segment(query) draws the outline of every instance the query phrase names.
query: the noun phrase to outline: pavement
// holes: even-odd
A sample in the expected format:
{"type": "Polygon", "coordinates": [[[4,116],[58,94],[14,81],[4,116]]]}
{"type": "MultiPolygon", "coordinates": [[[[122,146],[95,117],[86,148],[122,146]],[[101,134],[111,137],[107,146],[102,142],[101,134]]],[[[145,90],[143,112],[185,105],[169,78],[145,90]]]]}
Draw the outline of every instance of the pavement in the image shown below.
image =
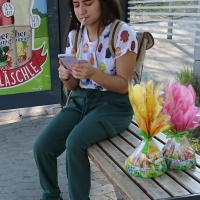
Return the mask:
{"type": "MultiPolygon", "coordinates": [[[[51,120],[55,115],[42,115],[40,116],[32,116],[19,119],[15,119],[7,121],[0,122],[0,200],[37,200],[41,199],[42,190],[40,186],[38,176],[38,172],[34,160],[32,147],[33,147],[34,142],[41,131],[51,120]]],[[[92,187],[90,195],[91,199],[92,200],[121,199],[120,195],[109,182],[97,167],[94,163],[91,162],[91,171],[92,187]]],[[[59,185],[61,189],[63,198],[65,200],[70,200],[67,185],[68,185],[66,176],[65,167],[65,152],[58,159],[58,171],[59,185]]]]}
{"type": "MultiPolygon", "coordinates": [[[[5,110],[0,111],[0,200],[38,200],[41,198],[42,190],[39,183],[38,172],[34,160],[32,147],[37,137],[45,126],[50,122],[54,115],[60,108],[60,104],[53,104],[55,105],[41,106],[21,109],[5,110]]],[[[161,82],[165,83],[171,79],[173,79],[178,71],[188,66],[193,66],[193,48],[185,45],[179,45],[167,42],[156,42],[153,48],[147,51],[142,79],[142,83],[145,83],[151,79],[155,81],[155,83],[161,82]]],[[[122,200],[122,198],[118,192],[102,173],[95,164],[91,162],[91,170],[92,186],[90,196],[91,200],[122,200]]],[[[61,189],[63,198],[65,200],[70,200],[67,187],[68,186],[65,169],[65,152],[58,159],[58,171],[59,185],[61,189]]]]}

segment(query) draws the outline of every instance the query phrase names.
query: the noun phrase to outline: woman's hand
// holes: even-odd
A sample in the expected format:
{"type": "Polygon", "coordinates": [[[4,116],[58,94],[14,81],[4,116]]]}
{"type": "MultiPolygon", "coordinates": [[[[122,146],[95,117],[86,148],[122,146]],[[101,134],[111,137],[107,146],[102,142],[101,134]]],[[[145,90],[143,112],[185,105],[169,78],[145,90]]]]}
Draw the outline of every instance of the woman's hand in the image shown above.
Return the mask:
{"type": "Polygon", "coordinates": [[[59,61],[60,66],[59,67],[58,69],[59,73],[59,78],[62,80],[69,80],[71,77],[71,70],[69,70],[66,68],[65,67],[63,63],[61,62],[63,61],[59,61]]]}
{"type": "Polygon", "coordinates": [[[72,74],[74,78],[79,79],[88,79],[88,78],[92,79],[93,74],[95,73],[95,69],[88,61],[82,60],[83,61],[79,61],[81,62],[77,64],[72,64],[71,67],[72,70],[71,73],[72,74]]]}

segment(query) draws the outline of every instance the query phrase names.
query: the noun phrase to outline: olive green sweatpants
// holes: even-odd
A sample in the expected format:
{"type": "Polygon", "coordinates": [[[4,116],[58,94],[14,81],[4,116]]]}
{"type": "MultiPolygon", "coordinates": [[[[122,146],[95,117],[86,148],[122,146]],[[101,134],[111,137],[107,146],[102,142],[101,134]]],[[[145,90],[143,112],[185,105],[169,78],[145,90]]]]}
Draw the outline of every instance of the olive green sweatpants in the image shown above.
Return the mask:
{"type": "Polygon", "coordinates": [[[66,150],[66,171],[68,179],[68,189],[71,200],[89,200],[90,184],[90,164],[88,158],[86,149],[90,146],[97,142],[107,138],[112,137],[125,130],[132,120],[133,112],[127,94],[119,94],[108,91],[102,91],[90,89],[83,89],[79,88],[73,92],[70,102],[67,106],[63,108],[57,116],[50,122],[37,139],[34,145],[34,153],[35,159],[39,172],[40,184],[44,191],[43,194],[43,199],[48,200],[54,199],[60,195],[60,191],[57,178],[57,157],[61,155],[66,150]]]}

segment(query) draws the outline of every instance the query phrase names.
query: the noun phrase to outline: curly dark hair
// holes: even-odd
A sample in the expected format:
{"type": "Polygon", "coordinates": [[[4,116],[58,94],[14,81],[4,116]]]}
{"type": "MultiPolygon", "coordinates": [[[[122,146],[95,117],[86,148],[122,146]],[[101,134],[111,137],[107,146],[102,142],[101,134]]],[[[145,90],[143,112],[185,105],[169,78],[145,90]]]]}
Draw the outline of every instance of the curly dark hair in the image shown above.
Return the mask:
{"type": "MultiPolygon", "coordinates": [[[[118,0],[99,0],[101,8],[103,11],[101,14],[98,27],[98,36],[99,34],[99,30],[101,26],[105,27],[106,26],[110,23],[117,19],[121,20],[122,12],[120,6],[120,4],[118,0]]],[[[73,4],[73,0],[67,0],[67,4],[69,9],[71,13],[71,19],[69,23],[67,34],[68,35],[71,30],[79,30],[80,26],[80,23],[76,17],[74,10],[73,4]]]]}

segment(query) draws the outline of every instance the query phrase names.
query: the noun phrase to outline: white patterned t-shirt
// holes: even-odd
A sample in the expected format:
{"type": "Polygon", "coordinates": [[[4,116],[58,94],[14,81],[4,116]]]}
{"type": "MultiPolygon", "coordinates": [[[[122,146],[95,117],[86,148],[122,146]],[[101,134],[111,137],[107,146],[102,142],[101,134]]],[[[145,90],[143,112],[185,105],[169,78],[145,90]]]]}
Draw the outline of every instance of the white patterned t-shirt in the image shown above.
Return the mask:
{"type": "MultiPolygon", "coordinates": [[[[135,52],[137,55],[138,49],[138,42],[137,35],[133,29],[127,24],[123,24],[120,29],[118,33],[117,41],[115,47],[115,57],[112,56],[108,47],[110,30],[112,24],[110,23],[104,30],[100,36],[98,40],[91,42],[89,40],[86,27],[84,27],[82,35],[80,44],[76,53],[73,47],[72,42],[73,30],[69,33],[66,46],[66,53],[71,54],[75,54],[78,60],[87,60],[93,67],[97,68],[103,72],[112,75],[116,75],[116,68],[115,63],[116,59],[123,55],[128,51],[135,52]]],[[[81,88],[98,89],[103,90],[101,91],[106,91],[107,89],[98,84],[91,79],[81,79],[79,84],[81,88]]]]}

